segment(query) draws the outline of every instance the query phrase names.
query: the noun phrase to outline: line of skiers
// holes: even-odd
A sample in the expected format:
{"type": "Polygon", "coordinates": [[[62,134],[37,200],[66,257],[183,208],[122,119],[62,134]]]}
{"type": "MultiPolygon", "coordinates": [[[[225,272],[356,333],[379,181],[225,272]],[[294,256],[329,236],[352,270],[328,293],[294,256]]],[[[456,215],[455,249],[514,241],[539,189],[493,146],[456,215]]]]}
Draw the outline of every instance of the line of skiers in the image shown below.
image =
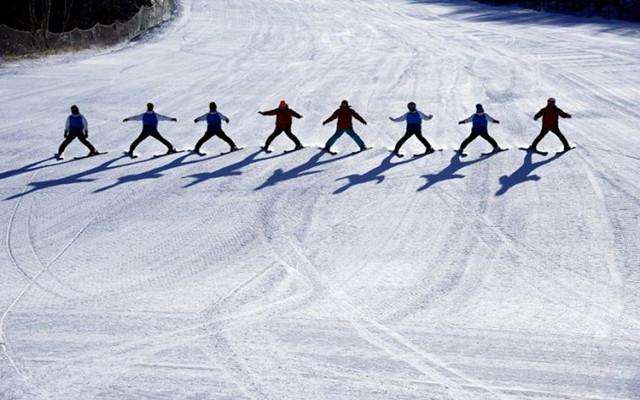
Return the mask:
{"type": "MultiPolygon", "coordinates": [[[[332,154],[331,148],[343,134],[347,134],[359,147],[360,151],[368,149],[353,127],[353,118],[365,125],[368,123],[349,104],[347,100],[343,100],[338,108],[323,122],[323,126],[337,119],[335,132],[326,143],[322,150],[332,154]]],[[[177,122],[178,119],[155,113],[153,103],[148,103],[146,112],[124,119],[123,122],[134,121],[142,121],[142,131],[132,143],[127,154],[131,157],[135,157],[134,152],[137,146],[148,137],[152,137],[167,146],[167,154],[178,152],[174,146],[158,132],[159,121],[170,121],[177,122]]],[[[402,157],[400,150],[403,144],[414,135],[426,147],[425,155],[436,151],[422,134],[422,121],[432,119],[433,115],[427,115],[418,110],[414,101],[407,104],[408,112],[397,118],[388,117],[393,122],[406,122],[406,131],[397,143],[393,151],[396,156],[402,157]]],[[[270,145],[282,132],[295,144],[294,151],[304,147],[292,131],[293,118],[300,119],[302,115],[290,108],[283,99],[277,108],[267,111],[258,111],[262,116],[276,116],[275,129],[267,138],[262,150],[268,153],[270,145]]],[[[571,118],[571,115],[557,107],[555,99],[549,98],[546,106],[534,115],[534,120],[542,119],[542,129],[529,148],[532,151],[538,151],[537,146],[547,133],[551,131],[561,140],[565,152],[571,148],[568,142],[559,129],[559,118],[571,118]]],[[[230,119],[218,111],[216,103],[211,101],[208,112],[195,119],[195,123],[207,121],[207,130],[194,147],[193,152],[202,155],[201,148],[212,137],[217,136],[228,144],[231,152],[240,149],[222,129],[222,122],[230,123],[230,119]]],[[[458,151],[461,156],[466,156],[465,149],[476,138],[481,137],[493,147],[493,152],[498,152],[503,150],[489,134],[488,123],[501,123],[485,112],[482,104],[477,104],[475,113],[468,118],[459,122],[459,124],[472,123],[471,133],[462,143],[458,151]]],[[[89,149],[89,156],[100,154],[88,140],[88,122],[74,104],[71,108],[71,115],[67,118],[64,139],[58,150],[57,157],[61,158],[66,147],[76,138],[89,149]]]]}

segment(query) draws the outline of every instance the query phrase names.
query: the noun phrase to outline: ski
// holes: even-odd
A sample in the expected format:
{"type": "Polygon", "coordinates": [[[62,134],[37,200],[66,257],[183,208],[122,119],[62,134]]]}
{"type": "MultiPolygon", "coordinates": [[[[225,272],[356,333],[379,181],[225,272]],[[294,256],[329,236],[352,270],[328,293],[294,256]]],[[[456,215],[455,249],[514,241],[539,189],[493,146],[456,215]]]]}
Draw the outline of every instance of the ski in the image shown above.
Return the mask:
{"type": "Polygon", "coordinates": [[[519,149],[525,151],[541,155],[545,156],[548,155],[548,152],[547,152],[536,150],[530,149],[532,148],[519,147],[519,149]]]}
{"type": "Polygon", "coordinates": [[[220,156],[232,153],[244,149],[244,147],[239,147],[235,149],[234,149],[224,152],[219,153],[220,156]]]}
{"type": "Polygon", "coordinates": [[[426,152],[415,154],[412,156],[415,158],[426,156],[432,154],[436,152],[441,152],[444,150],[442,149],[433,149],[433,151],[426,152]]]}
{"type": "Polygon", "coordinates": [[[286,150],[284,150],[283,153],[285,154],[295,152],[303,149],[305,148],[304,146],[302,147],[286,150]]]}
{"type": "Polygon", "coordinates": [[[132,159],[138,158],[138,155],[134,154],[131,154],[127,151],[123,151],[123,154],[131,158],[132,159]]]}
{"type": "Polygon", "coordinates": [[[480,154],[482,155],[479,156],[484,157],[500,153],[509,150],[508,148],[499,148],[499,149],[494,151],[482,153],[480,154]]]}
{"type": "Polygon", "coordinates": [[[109,152],[98,152],[94,154],[90,154],[83,156],[77,156],[72,159],[74,160],[79,160],[96,156],[107,154],[109,152]]]}
{"type": "Polygon", "coordinates": [[[569,148],[555,153],[557,154],[555,155],[560,155],[570,151],[576,148],[577,147],[573,146],[569,148]]]}
{"type": "Polygon", "coordinates": [[[329,150],[325,149],[327,148],[321,147],[319,145],[318,149],[331,155],[335,155],[334,156],[338,154],[338,152],[333,151],[329,150]]]}
{"type": "Polygon", "coordinates": [[[177,151],[161,154],[157,154],[152,156],[152,158],[160,158],[166,156],[168,156],[174,154],[185,152],[187,150],[177,150],[177,151]]]}
{"type": "Polygon", "coordinates": [[[372,149],[372,147],[366,147],[366,148],[358,150],[351,152],[352,155],[358,154],[372,149]]]}

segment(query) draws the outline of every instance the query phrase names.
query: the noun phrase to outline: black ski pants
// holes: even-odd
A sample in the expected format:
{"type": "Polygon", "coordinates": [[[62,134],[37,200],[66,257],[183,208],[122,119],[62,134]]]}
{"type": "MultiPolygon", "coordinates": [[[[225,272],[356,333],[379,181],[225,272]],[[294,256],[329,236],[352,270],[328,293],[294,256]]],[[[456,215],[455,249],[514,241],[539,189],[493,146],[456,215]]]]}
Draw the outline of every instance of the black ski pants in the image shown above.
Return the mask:
{"type": "Polygon", "coordinates": [[[492,146],[494,150],[499,148],[497,142],[489,135],[488,130],[484,129],[476,129],[471,131],[471,133],[462,143],[459,150],[462,153],[466,147],[474,140],[479,137],[481,137],[485,140],[492,146]]]}
{"type": "Polygon", "coordinates": [[[199,140],[196,144],[194,150],[195,152],[199,152],[202,145],[214,136],[218,137],[224,141],[229,145],[231,150],[238,148],[231,138],[227,136],[223,130],[213,131],[208,130],[199,140]]]}
{"type": "Polygon", "coordinates": [[[565,149],[570,148],[570,145],[567,140],[558,127],[542,127],[540,134],[536,137],[531,145],[531,148],[536,149],[541,140],[546,136],[549,131],[553,132],[559,139],[562,143],[565,149]]]}
{"type": "Polygon", "coordinates": [[[423,144],[428,151],[432,149],[432,146],[422,134],[420,127],[407,127],[406,133],[399,140],[394,148],[394,152],[397,153],[399,152],[401,148],[408,139],[415,135],[418,140],[423,144]]]}
{"type": "Polygon", "coordinates": [[[62,154],[66,148],[73,140],[77,138],[82,144],[88,148],[90,152],[95,152],[96,150],[92,144],[87,140],[87,136],[85,134],[82,130],[76,130],[72,129],[66,136],[64,140],[60,145],[58,150],[58,154],[62,154]]]}
{"type": "Polygon", "coordinates": [[[159,133],[156,128],[147,128],[145,127],[141,133],[131,144],[129,152],[133,153],[136,147],[144,140],[150,136],[159,141],[166,146],[169,151],[173,150],[174,146],[159,133]]]}
{"type": "Polygon", "coordinates": [[[292,133],[291,128],[286,128],[276,127],[273,132],[267,139],[264,147],[268,149],[271,144],[275,138],[284,132],[287,136],[289,139],[293,141],[296,147],[302,147],[302,145],[298,138],[292,133]]]}

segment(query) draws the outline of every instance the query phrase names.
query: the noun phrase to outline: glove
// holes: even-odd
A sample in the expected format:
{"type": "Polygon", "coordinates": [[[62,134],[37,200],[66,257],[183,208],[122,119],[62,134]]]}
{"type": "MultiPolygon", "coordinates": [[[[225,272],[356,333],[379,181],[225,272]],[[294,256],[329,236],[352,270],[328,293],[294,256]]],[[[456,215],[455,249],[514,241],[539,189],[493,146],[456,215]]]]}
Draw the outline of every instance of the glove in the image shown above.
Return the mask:
{"type": "Polygon", "coordinates": [[[124,118],[122,122],[128,122],[128,120],[126,117],[125,120],[124,118]]]}
{"type": "Polygon", "coordinates": [[[391,117],[389,117],[389,120],[393,121],[393,118],[391,117]]]}
{"type": "Polygon", "coordinates": [[[177,122],[178,121],[177,118],[172,118],[173,123],[174,122],[177,122]]]}
{"type": "Polygon", "coordinates": [[[499,120],[495,120],[494,123],[496,124],[500,124],[500,121],[499,120]]]}
{"type": "Polygon", "coordinates": [[[258,111],[259,114],[264,115],[264,112],[260,111],[258,111]]]}
{"type": "Polygon", "coordinates": [[[68,137],[68,131],[65,130],[63,137],[66,138],[68,137]]]}
{"type": "Polygon", "coordinates": [[[463,121],[459,121],[458,124],[461,125],[465,122],[463,121]]]}
{"type": "Polygon", "coordinates": [[[89,136],[89,132],[87,131],[89,130],[85,131],[85,138],[88,138],[89,136]]]}
{"type": "Polygon", "coordinates": [[[197,123],[198,122],[197,119],[194,119],[194,123],[197,123]]]}

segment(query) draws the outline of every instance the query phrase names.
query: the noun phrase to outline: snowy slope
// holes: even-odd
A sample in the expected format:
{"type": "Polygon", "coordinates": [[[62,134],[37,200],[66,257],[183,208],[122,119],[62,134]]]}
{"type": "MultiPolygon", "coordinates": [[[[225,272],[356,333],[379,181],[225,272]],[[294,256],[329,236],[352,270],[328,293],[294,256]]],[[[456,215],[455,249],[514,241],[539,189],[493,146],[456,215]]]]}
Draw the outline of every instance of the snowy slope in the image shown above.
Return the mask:
{"type": "MultiPolygon", "coordinates": [[[[640,30],[637,25],[593,21],[468,3],[389,0],[183,0],[179,17],[162,30],[121,48],[4,65],[0,70],[0,213],[4,251],[0,253],[0,328],[4,343],[0,356],[0,399],[640,399],[640,250],[639,222],[640,30]],[[305,144],[321,145],[333,130],[320,124],[345,97],[370,123],[356,128],[374,150],[350,156],[353,145],[346,137],[339,142],[340,156],[330,157],[311,148],[284,155],[279,151],[292,146],[284,136],[276,141],[277,152],[267,155],[258,150],[274,121],[255,112],[273,107],[283,97],[305,117],[293,126],[305,144]],[[119,122],[155,101],[158,112],[177,117],[180,123],[163,123],[160,130],[179,147],[191,147],[205,128],[191,122],[213,99],[231,120],[226,132],[247,148],[231,155],[217,156],[226,147],[215,138],[204,147],[211,155],[202,158],[185,153],[151,160],[163,147],[151,139],[141,145],[136,161],[120,157],[140,127],[119,122]],[[562,125],[565,133],[579,148],[562,156],[528,157],[516,148],[530,143],[540,127],[530,119],[550,95],[575,117],[562,125]],[[402,114],[409,99],[436,117],[424,126],[428,138],[444,151],[425,158],[389,158],[387,151],[404,129],[386,118],[402,114]],[[110,154],[82,161],[56,162],[49,158],[59,143],[68,106],[76,102],[91,123],[91,140],[110,154]],[[479,140],[470,147],[471,157],[460,162],[452,152],[469,131],[455,122],[469,115],[478,101],[503,124],[491,126],[495,138],[512,150],[481,160],[477,156],[488,147],[479,140]]],[[[552,135],[541,146],[555,152],[561,145],[552,135]]],[[[407,154],[422,150],[414,138],[404,147],[407,154]]],[[[85,150],[75,142],[67,155],[81,155],[85,150]]]]}

